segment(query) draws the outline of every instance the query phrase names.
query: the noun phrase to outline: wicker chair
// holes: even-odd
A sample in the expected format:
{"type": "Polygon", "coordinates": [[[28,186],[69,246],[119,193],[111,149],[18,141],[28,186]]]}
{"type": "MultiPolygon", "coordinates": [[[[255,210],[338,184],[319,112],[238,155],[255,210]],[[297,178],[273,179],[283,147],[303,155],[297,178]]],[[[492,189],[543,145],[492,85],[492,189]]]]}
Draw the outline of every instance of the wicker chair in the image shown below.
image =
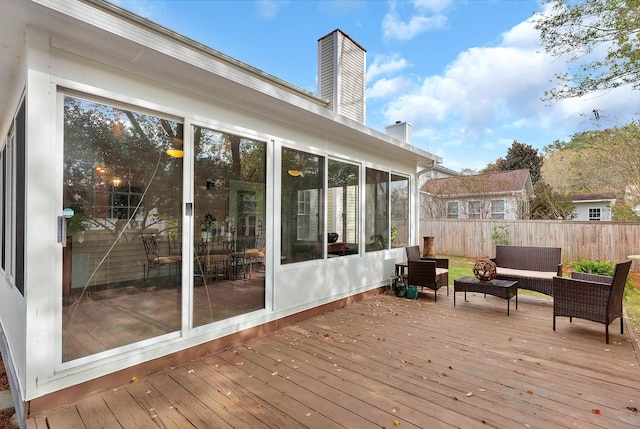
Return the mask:
{"type": "Polygon", "coordinates": [[[630,259],[624,262],[617,263],[612,277],[599,275],[575,272],[570,273],[572,278],[554,277],[553,282],[554,313],[553,320],[553,330],[556,331],[556,316],[568,316],[570,321],[575,317],[605,324],[605,335],[606,343],[609,344],[609,326],[616,318],[620,318],[621,335],[623,332],[623,314],[622,303],[624,290],[631,263],[630,259]]]}
{"type": "Polygon", "coordinates": [[[437,290],[442,287],[447,287],[447,296],[449,295],[448,282],[448,269],[438,268],[435,260],[408,260],[408,273],[406,277],[406,285],[420,287],[423,291],[424,287],[434,290],[434,301],[437,301],[437,290]]]}
{"type": "Polygon", "coordinates": [[[424,257],[420,256],[419,246],[406,246],[405,249],[407,256],[407,260],[421,260],[436,261],[436,267],[441,269],[448,270],[449,266],[449,259],[445,258],[438,258],[424,257]]]}
{"type": "Polygon", "coordinates": [[[420,253],[419,246],[406,246],[405,249],[407,256],[407,260],[420,260],[421,258],[420,253]]]}

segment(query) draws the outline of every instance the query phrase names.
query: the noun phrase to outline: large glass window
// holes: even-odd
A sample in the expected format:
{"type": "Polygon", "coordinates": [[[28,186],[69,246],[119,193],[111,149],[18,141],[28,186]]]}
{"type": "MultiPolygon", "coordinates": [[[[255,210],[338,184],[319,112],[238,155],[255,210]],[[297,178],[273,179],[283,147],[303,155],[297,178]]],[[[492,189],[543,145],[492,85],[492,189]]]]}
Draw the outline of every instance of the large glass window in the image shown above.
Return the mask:
{"type": "Polygon", "coordinates": [[[324,254],[322,247],[324,240],[323,236],[324,232],[324,157],[288,148],[282,148],[281,194],[281,263],[285,264],[323,258],[324,254]]]}
{"type": "Polygon", "coordinates": [[[404,247],[408,245],[409,235],[409,177],[391,174],[390,190],[391,218],[391,229],[390,233],[391,247],[394,248],[404,247]]]}
{"type": "Polygon", "coordinates": [[[194,127],[194,174],[195,188],[194,211],[194,234],[195,286],[193,296],[193,325],[198,326],[264,308],[265,302],[265,260],[266,168],[266,143],[210,129],[194,127]],[[235,288],[233,293],[228,292],[237,285],[242,287],[235,288]]]}
{"type": "Polygon", "coordinates": [[[382,250],[389,248],[389,173],[371,168],[366,168],[366,186],[365,190],[366,212],[366,219],[365,230],[367,241],[366,252],[382,250]]]}
{"type": "Polygon", "coordinates": [[[181,251],[183,192],[183,125],[175,120],[121,106],[111,105],[67,95],[64,99],[64,131],[63,206],[68,214],[66,243],[63,249],[63,283],[61,300],[63,305],[62,361],[68,361],[176,331],[181,328],[181,251]]]}
{"type": "Polygon", "coordinates": [[[359,184],[360,166],[332,159],[328,159],[328,163],[327,218],[327,251],[328,257],[340,256],[359,253],[359,184]]]}

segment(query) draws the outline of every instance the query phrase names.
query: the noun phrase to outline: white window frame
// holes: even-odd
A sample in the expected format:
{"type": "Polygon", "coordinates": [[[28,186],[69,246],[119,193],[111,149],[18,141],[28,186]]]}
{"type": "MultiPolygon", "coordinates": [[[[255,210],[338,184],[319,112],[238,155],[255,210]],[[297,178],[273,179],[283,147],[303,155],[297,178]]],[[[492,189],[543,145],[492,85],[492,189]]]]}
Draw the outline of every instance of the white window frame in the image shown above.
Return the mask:
{"type": "Polygon", "coordinates": [[[6,171],[3,171],[3,187],[2,192],[6,191],[5,197],[6,210],[3,216],[4,240],[4,271],[5,277],[11,285],[15,284],[16,243],[15,240],[15,212],[16,208],[15,193],[15,186],[16,172],[15,165],[16,159],[15,150],[16,138],[15,119],[14,124],[6,137],[4,151],[6,171]]]}
{"type": "Polygon", "coordinates": [[[494,199],[490,201],[491,213],[491,218],[494,219],[505,219],[506,217],[506,200],[504,199],[494,199]],[[500,211],[496,210],[497,203],[501,203],[502,206],[500,211]]]}
{"type": "Polygon", "coordinates": [[[311,240],[311,190],[302,190],[298,191],[297,212],[297,226],[296,239],[302,241],[311,240]]]}
{"type": "Polygon", "coordinates": [[[469,200],[467,204],[468,209],[467,212],[467,218],[470,219],[482,219],[482,200],[469,200]],[[477,211],[472,211],[472,208],[475,208],[476,203],[477,205],[477,211]]]}
{"type": "Polygon", "coordinates": [[[446,204],[446,218],[451,219],[459,219],[460,217],[460,205],[459,201],[448,201],[446,204]],[[455,207],[455,210],[452,208],[455,207]]]}
{"type": "Polygon", "coordinates": [[[588,208],[588,220],[591,221],[601,221],[602,219],[602,208],[598,207],[592,207],[588,208]],[[597,211],[597,218],[596,215],[592,216],[592,213],[596,213],[597,211]]]}

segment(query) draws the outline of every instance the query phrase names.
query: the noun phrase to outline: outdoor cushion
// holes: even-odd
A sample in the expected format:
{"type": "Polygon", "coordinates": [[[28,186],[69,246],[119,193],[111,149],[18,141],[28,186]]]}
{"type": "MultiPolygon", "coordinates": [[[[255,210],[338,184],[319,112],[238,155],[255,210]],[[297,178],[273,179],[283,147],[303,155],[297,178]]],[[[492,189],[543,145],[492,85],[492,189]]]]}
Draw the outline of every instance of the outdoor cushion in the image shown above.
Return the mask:
{"type": "Polygon", "coordinates": [[[540,279],[552,280],[557,274],[556,272],[546,272],[527,270],[512,269],[512,268],[497,267],[497,272],[498,276],[522,277],[540,279]]]}

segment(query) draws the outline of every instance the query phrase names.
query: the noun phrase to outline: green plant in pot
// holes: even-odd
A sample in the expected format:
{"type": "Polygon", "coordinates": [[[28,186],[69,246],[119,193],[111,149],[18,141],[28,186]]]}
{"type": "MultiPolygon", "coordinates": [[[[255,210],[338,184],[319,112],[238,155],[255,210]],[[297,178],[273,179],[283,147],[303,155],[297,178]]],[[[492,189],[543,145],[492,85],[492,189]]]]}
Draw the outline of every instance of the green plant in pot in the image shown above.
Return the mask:
{"type": "Polygon", "coordinates": [[[406,297],[407,287],[402,278],[399,278],[397,282],[395,284],[395,293],[397,297],[406,297]]]}
{"type": "Polygon", "coordinates": [[[217,229],[217,221],[210,213],[206,213],[203,220],[200,223],[201,227],[202,239],[205,240],[212,238],[214,236],[217,229]]]}

